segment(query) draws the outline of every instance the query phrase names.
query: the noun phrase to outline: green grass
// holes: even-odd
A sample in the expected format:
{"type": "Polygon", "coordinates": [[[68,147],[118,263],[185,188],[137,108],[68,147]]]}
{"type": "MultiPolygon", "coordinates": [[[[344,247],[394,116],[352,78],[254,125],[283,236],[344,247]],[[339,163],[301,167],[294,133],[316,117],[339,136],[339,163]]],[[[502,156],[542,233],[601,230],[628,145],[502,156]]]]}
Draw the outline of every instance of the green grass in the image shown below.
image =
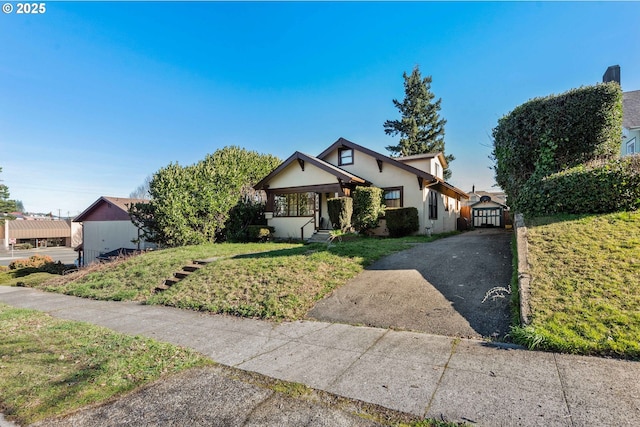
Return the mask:
{"type": "Polygon", "coordinates": [[[361,238],[352,241],[312,245],[275,243],[259,244],[219,244],[185,247],[152,252],[102,267],[81,277],[64,277],[37,286],[45,290],[98,299],[133,300],[197,310],[276,320],[293,320],[302,318],[315,302],[356,275],[379,258],[411,247],[413,243],[429,242],[444,235],[427,238],[418,236],[396,239],[361,238]],[[153,289],[195,258],[225,257],[210,264],[163,292],[154,294],[153,289]]]}
{"type": "Polygon", "coordinates": [[[600,215],[578,216],[560,216],[536,219],[529,222],[529,261],[533,278],[531,290],[532,324],[528,327],[515,330],[513,336],[527,346],[572,353],[621,357],[636,359],[640,358],[640,211],[600,215]]]}
{"type": "Polygon", "coordinates": [[[78,322],[59,320],[37,311],[13,308],[0,303],[0,329],[3,337],[0,341],[0,382],[2,390],[0,394],[0,411],[9,419],[22,424],[29,424],[42,419],[69,413],[86,405],[104,401],[168,374],[192,367],[208,365],[214,363],[193,351],[145,338],[128,336],[112,332],[106,329],[78,322]]]}
{"type": "Polygon", "coordinates": [[[59,276],[54,274],[43,272],[38,272],[32,273],[19,270],[0,271],[0,285],[11,286],[25,286],[34,287],[59,276]]]}

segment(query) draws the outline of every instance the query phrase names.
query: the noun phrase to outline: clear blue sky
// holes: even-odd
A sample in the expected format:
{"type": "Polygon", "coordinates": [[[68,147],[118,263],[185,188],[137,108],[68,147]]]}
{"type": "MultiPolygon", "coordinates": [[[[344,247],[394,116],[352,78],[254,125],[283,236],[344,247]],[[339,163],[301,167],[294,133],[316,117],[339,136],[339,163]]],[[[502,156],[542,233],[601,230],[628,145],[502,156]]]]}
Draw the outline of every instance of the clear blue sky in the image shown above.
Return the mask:
{"type": "Polygon", "coordinates": [[[432,90],[442,101],[441,115],[447,120],[445,138],[447,152],[456,156],[451,183],[467,191],[475,184],[477,189],[491,189],[493,182],[490,135],[499,118],[527,100],[599,82],[608,65],[620,64],[623,90],[640,90],[640,2],[607,3],[503,2],[316,3],[122,2],[47,2],[43,15],[0,14],[0,177],[9,188],[12,198],[22,200],[27,211],[77,214],[102,195],[126,197],[149,175],[169,163],[192,164],[225,145],[236,145],[285,158],[296,150],[316,155],[341,136],[387,155],[384,147],[398,142],[383,132],[383,121],[400,117],[391,100],[404,98],[402,73],[419,64],[422,74],[433,76],[432,90]]]}

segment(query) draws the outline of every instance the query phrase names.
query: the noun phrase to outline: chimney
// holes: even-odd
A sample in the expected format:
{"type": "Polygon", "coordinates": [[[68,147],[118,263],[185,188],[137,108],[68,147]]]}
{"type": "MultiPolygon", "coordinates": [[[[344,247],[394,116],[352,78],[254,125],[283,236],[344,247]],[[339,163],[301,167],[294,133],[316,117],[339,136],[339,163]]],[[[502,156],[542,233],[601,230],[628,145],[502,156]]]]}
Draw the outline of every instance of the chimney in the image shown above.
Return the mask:
{"type": "Polygon", "coordinates": [[[609,66],[603,76],[603,83],[605,83],[613,81],[618,82],[616,83],[621,84],[620,73],[620,67],[619,65],[615,65],[613,66],[609,66]]]}

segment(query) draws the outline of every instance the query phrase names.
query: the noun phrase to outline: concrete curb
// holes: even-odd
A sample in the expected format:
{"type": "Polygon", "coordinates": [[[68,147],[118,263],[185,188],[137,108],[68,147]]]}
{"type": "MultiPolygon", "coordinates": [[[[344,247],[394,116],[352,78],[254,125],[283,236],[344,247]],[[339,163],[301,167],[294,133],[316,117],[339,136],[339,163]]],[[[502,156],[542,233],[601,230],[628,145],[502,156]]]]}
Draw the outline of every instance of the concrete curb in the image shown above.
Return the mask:
{"type": "Polygon", "coordinates": [[[518,288],[520,300],[520,322],[522,326],[526,326],[530,324],[531,309],[530,302],[530,286],[532,279],[530,272],[528,258],[528,244],[527,240],[528,232],[527,228],[525,224],[524,217],[520,212],[515,215],[516,238],[516,242],[518,261],[518,288]]]}

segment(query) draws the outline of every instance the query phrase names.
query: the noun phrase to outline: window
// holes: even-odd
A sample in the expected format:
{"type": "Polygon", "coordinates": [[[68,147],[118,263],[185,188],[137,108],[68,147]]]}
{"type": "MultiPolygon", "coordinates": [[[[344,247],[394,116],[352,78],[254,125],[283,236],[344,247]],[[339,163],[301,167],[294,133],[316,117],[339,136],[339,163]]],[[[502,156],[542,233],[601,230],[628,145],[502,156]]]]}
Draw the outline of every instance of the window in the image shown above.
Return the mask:
{"type": "Polygon", "coordinates": [[[283,217],[290,216],[294,217],[303,216],[313,216],[315,209],[315,193],[310,192],[308,193],[299,193],[279,194],[275,194],[274,199],[274,216],[283,217]]]}
{"type": "Polygon", "coordinates": [[[444,209],[445,211],[449,211],[449,206],[450,200],[448,196],[445,196],[445,202],[444,209]]]}
{"type": "Polygon", "coordinates": [[[626,145],[626,154],[628,155],[633,154],[636,152],[635,147],[636,138],[634,136],[634,138],[627,142],[626,145]]]}
{"type": "Polygon", "coordinates": [[[398,207],[403,207],[403,191],[402,187],[394,187],[392,188],[388,188],[384,189],[384,195],[383,195],[385,206],[389,208],[398,207]]]}
{"type": "Polygon", "coordinates": [[[438,215],[438,194],[434,191],[429,191],[429,219],[437,219],[438,215]]]}
{"type": "Polygon", "coordinates": [[[436,177],[440,177],[440,164],[436,162],[434,162],[435,168],[435,175],[436,177]]]}
{"type": "Polygon", "coordinates": [[[349,165],[354,163],[354,158],[353,149],[349,148],[340,148],[339,150],[338,148],[339,164],[340,166],[345,165],[349,165]]]}

